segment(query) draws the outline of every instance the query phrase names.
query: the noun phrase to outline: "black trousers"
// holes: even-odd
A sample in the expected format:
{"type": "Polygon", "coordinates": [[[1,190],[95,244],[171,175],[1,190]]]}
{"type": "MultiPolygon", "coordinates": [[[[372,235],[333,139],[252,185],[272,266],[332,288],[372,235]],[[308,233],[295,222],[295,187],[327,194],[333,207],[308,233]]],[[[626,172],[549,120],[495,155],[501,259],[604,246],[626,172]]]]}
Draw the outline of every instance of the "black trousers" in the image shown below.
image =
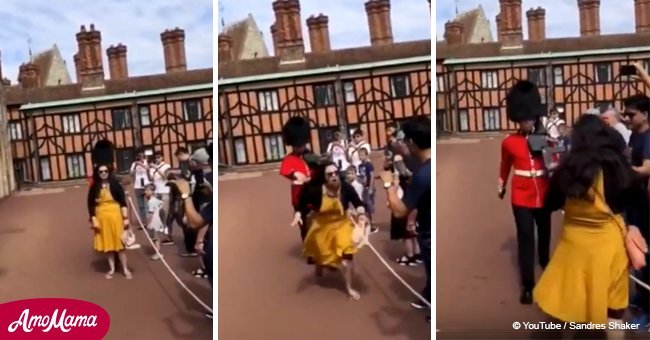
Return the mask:
{"type": "Polygon", "coordinates": [[[517,235],[517,239],[518,259],[521,283],[524,289],[533,290],[535,283],[535,226],[537,226],[537,234],[538,242],[537,249],[538,261],[542,268],[546,267],[549,261],[550,257],[551,219],[551,212],[545,209],[539,208],[528,208],[513,205],[513,213],[515,220],[517,235]]]}

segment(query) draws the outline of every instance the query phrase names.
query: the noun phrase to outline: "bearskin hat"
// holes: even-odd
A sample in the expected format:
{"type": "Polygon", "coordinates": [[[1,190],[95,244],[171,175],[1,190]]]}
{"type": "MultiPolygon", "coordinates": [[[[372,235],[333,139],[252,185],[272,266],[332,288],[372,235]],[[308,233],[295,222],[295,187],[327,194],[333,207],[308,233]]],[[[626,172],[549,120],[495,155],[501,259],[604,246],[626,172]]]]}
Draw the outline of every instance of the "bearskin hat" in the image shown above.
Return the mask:
{"type": "Polygon", "coordinates": [[[508,119],[514,122],[519,122],[527,120],[535,120],[539,117],[544,115],[543,107],[541,102],[541,98],[537,86],[533,83],[526,80],[518,82],[511,87],[506,97],[506,111],[508,119]]]}
{"type": "Polygon", "coordinates": [[[294,147],[299,147],[304,146],[309,143],[310,137],[310,129],[309,122],[305,119],[301,117],[294,116],[289,119],[285,124],[282,129],[283,139],[285,144],[294,147]]]}
{"type": "Polygon", "coordinates": [[[113,143],[109,141],[104,139],[97,142],[93,148],[91,155],[92,162],[94,166],[105,165],[112,165],[114,162],[114,148],[113,143]]]}

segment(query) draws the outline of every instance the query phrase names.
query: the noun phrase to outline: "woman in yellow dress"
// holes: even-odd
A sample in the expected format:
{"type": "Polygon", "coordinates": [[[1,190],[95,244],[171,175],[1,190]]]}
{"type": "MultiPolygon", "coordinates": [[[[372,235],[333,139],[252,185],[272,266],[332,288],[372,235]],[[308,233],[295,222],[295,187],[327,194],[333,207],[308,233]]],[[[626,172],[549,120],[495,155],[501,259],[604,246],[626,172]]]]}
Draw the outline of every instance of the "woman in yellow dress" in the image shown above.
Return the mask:
{"type": "Polygon", "coordinates": [[[629,261],[624,243],[629,228],[633,228],[634,216],[623,216],[626,211],[634,212],[634,205],[644,193],[639,179],[624,156],[625,143],[619,133],[609,127],[597,116],[583,115],[574,126],[572,137],[572,149],[561,160],[551,177],[546,199],[546,208],[553,210],[564,209],[564,220],[561,239],[533,293],[534,300],[545,313],[564,322],[587,323],[604,325],[621,322],[628,303],[629,286],[628,275],[629,261]]]}
{"type": "Polygon", "coordinates": [[[115,271],[115,254],[117,254],[122,266],[123,273],[127,279],[132,279],[132,274],[127,265],[127,259],[125,251],[125,247],[122,240],[122,235],[125,230],[129,228],[128,210],[126,200],[126,196],[124,190],[119,182],[110,171],[110,167],[106,165],[100,165],[93,170],[93,183],[88,192],[88,209],[91,220],[91,228],[94,232],[94,249],[99,252],[105,254],[107,258],[109,266],[109,271],[105,274],[106,279],[111,279],[115,271]]]}
{"type": "Polygon", "coordinates": [[[351,299],[358,300],[361,295],[353,288],[352,281],[354,271],[353,264],[353,255],[357,252],[359,245],[352,240],[355,228],[351,218],[357,218],[359,228],[363,228],[363,237],[367,237],[368,231],[364,205],[353,187],[341,180],[341,175],[336,165],[332,162],[327,162],[320,167],[314,179],[301,190],[298,206],[298,210],[295,214],[292,226],[296,227],[304,223],[308,223],[309,229],[305,238],[303,254],[308,258],[309,262],[315,264],[315,276],[322,277],[324,267],[340,269],[345,282],[346,292],[351,299]],[[352,205],[354,210],[348,208],[352,205]],[[304,217],[308,221],[303,221],[304,217]]]}

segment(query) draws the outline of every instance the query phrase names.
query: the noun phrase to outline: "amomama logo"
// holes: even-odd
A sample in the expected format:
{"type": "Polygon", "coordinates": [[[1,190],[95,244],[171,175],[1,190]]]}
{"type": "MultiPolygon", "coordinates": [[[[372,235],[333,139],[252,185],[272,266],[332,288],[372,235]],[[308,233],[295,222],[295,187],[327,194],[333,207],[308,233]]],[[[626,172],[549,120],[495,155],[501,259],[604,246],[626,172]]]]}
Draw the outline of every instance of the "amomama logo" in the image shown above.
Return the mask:
{"type": "Polygon", "coordinates": [[[15,339],[73,339],[101,340],[107,333],[110,325],[110,318],[107,312],[101,307],[95,304],[81,300],[50,298],[21,300],[0,304],[0,339],[6,340],[15,339]]]}

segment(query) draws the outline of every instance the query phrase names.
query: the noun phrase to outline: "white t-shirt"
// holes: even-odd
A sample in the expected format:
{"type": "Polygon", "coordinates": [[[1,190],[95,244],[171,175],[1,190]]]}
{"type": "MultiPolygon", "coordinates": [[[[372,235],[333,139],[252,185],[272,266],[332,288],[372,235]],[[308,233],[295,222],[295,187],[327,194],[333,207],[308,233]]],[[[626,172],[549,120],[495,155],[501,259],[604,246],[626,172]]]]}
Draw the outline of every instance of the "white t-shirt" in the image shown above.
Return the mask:
{"type": "Polygon", "coordinates": [[[138,162],[133,162],[130,169],[131,172],[135,171],[135,178],[134,189],[143,189],[146,185],[150,183],[147,173],[148,169],[148,165],[146,161],[142,161],[142,165],[138,165],[138,162]]]}
{"type": "Polygon", "coordinates": [[[357,180],[355,180],[351,182],[352,187],[354,188],[358,195],[361,200],[363,200],[363,194],[364,186],[357,180]]]}
{"type": "Polygon", "coordinates": [[[349,165],[346,154],[346,148],[344,142],[330,142],[327,148],[327,153],[332,154],[332,160],[338,167],[340,163],[339,171],[340,170],[344,171],[349,165]]]}
{"type": "Polygon", "coordinates": [[[150,169],[155,187],[156,187],[155,194],[169,194],[170,188],[166,186],[167,180],[164,176],[165,172],[169,170],[171,166],[163,162],[161,164],[157,165],[155,169],[150,169]]]}
{"type": "Polygon", "coordinates": [[[361,161],[359,157],[359,150],[362,149],[366,149],[369,155],[371,151],[370,143],[363,141],[358,144],[352,145],[348,148],[348,154],[351,164],[355,166],[356,167],[358,171],[358,167],[361,163],[361,161]]]}
{"type": "Polygon", "coordinates": [[[548,119],[545,125],[548,135],[553,138],[557,138],[560,136],[559,127],[561,125],[566,124],[563,120],[559,118],[554,118],[556,119],[548,119]]]}
{"type": "Polygon", "coordinates": [[[164,225],[161,219],[161,210],[164,205],[163,201],[158,199],[155,197],[151,197],[147,203],[147,210],[148,214],[153,214],[150,222],[147,226],[148,229],[153,230],[161,233],[164,229],[164,225]]]}

